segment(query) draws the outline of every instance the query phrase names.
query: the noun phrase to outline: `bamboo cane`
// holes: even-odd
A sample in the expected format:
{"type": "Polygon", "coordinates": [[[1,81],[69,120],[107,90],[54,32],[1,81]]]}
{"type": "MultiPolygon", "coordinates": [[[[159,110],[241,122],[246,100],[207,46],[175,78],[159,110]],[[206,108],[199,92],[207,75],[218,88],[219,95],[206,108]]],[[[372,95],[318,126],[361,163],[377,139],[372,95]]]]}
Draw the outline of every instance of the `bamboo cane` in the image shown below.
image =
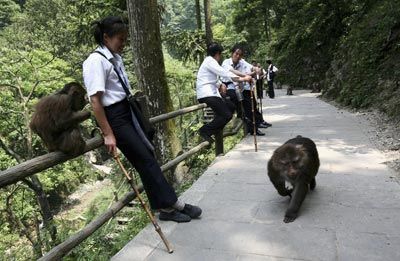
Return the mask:
{"type": "Polygon", "coordinates": [[[263,85],[262,83],[260,84],[261,94],[259,98],[259,111],[261,114],[262,116],[263,114],[262,102],[263,90],[263,85]]]}
{"type": "MultiPolygon", "coordinates": [[[[256,95],[257,93],[256,97],[257,96],[256,98],[259,98],[259,112],[262,114],[262,92],[261,95],[259,96],[258,97],[257,82],[259,82],[260,78],[259,74],[257,74],[256,77],[256,95]]],[[[262,88],[262,84],[260,87],[261,87],[261,93],[262,91],[263,92],[262,88]]]]}
{"type": "Polygon", "coordinates": [[[252,114],[253,132],[254,142],[255,148],[255,152],[257,152],[257,147],[256,130],[255,114],[254,101],[254,84],[250,86],[251,104],[252,110],[252,114]]]}
{"type": "Polygon", "coordinates": [[[149,209],[140,195],[140,194],[130,175],[128,173],[122,164],[120,159],[117,153],[114,153],[114,158],[125,175],[127,179],[129,184],[136,194],[138,199],[139,200],[141,205],[147,214],[151,221],[157,233],[158,233],[166,247],[168,251],[168,253],[173,253],[174,250],[172,248],[170,244],[165,236],[162,231],[160,226],[158,224],[153,215],[149,209]]]}

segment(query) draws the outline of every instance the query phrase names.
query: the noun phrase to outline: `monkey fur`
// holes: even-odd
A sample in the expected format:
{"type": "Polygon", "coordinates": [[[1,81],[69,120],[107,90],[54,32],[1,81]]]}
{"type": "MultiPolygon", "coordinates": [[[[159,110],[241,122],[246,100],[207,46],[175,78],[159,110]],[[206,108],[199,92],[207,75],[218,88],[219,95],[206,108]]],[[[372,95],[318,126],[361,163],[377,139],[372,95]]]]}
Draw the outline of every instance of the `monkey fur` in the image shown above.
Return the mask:
{"type": "Polygon", "coordinates": [[[30,123],[30,127],[43,141],[45,145],[50,152],[58,150],[70,155],[78,155],[83,153],[86,144],[79,129],[79,123],[89,118],[91,113],[87,111],[81,111],[86,104],[85,95],[85,89],[78,83],[72,82],[65,85],[62,89],[51,95],[44,97],[37,103],[30,123]]]}
{"type": "Polygon", "coordinates": [[[318,153],[315,143],[311,139],[300,136],[291,139],[275,150],[271,158],[268,163],[268,175],[270,180],[281,196],[290,196],[290,202],[283,221],[286,223],[293,222],[298,215],[298,212],[309,189],[313,190],[316,185],[315,177],[317,174],[320,164],[318,153]],[[289,182],[293,187],[292,189],[288,189],[285,185],[285,181],[289,182]]]}

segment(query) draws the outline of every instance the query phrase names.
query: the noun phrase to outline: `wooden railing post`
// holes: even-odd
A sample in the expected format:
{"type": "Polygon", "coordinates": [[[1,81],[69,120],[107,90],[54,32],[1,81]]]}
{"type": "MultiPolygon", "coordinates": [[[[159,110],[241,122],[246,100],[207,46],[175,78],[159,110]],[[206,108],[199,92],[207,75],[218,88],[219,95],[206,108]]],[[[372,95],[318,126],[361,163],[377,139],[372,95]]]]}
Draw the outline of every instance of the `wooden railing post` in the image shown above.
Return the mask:
{"type": "Polygon", "coordinates": [[[222,130],[215,134],[215,154],[216,156],[220,156],[220,155],[224,154],[224,150],[223,137],[223,130],[222,130]]]}

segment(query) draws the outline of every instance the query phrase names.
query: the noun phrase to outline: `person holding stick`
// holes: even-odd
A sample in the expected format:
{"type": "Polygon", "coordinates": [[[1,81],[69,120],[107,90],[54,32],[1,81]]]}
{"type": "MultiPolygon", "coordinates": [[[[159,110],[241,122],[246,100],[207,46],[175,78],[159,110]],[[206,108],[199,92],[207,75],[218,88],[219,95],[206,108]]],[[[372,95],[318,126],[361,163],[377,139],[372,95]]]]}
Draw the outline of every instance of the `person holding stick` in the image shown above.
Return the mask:
{"type": "Polygon", "coordinates": [[[227,78],[231,81],[243,82],[246,81],[250,82],[252,80],[251,76],[244,76],[242,77],[235,74],[230,70],[226,69],[219,65],[223,49],[222,46],[217,43],[210,43],[207,48],[207,55],[200,67],[197,75],[196,90],[198,102],[207,104],[214,112],[214,118],[211,122],[204,125],[199,129],[200,136],[205,140],[211,143],[215,140],[211,136],[222,130],[227,123],[231,120],[234,107],[233,103],[229,100],[222,97],[226,95],[226,86],[223,84],[218,82],[218,77],[223,77],[227,78]]]}
{"type": "Polygon", "coordinates": [[[179,222],[188,222],[192,219],[200,216],[202,211],[199,207],[184,203],[178,199],[176,193],[172,187],[166,180],[154,155],[154,148],[148,133],[145,133],[143,125],[140,121],[141,116],[139,111],[135,110],[127,100],[130,85],[126,74],[121,55],[126,43],[128,32],[127,25],[118,17],[110,16],[94,23],[94,38],[99,47],[83,62],[83,78],[95,117],[104,137],[104,143],[110,153],[115,155],[118,147],[121,151],[138,172],[149,200],[151,208],[161,211],[158,219],[179,222]]]}
{"type": "MultiPolygon", "coordinates": [[[[244,51],[243,46],[239,44],[235,44],[231,50],[231,58],[224,60],[222,66],[227,69],[231,69],[235,74],[242,76],[248,75],[249,76],[254,76],[258,71],[258,67],[254,67],[243,59],[244,51]]],[[[245,83],[239,87],[243,96],[243,100],[242,102],[244,110],[245,120],[247,126],[247,130],[252,136],[254,131],[253,124],[253,114],[252,107],[257,108],[255,97],[251,98],[250,85],[249,83],[245,83]],[[252,106],[252,102],[254,103],[252,106]]],[[[254,109],[256,127],[255,134],[259,136],[266,135],[258,129],[260,128],[266,128],[272,125],[266,122],[265,122],[261,113],[256,109],[255,111],[254,109]]],[[[230,82],[227,82],[228,89],[227,93],[231,98],[231,100],[236,101],[235,96],[235,89],[239,88],[230,82]]],[[[237,106],[241,105],[237,102],[236,102],[237,106]]],[[[223,81],[227,81],[224,78],[223,81]]]]}

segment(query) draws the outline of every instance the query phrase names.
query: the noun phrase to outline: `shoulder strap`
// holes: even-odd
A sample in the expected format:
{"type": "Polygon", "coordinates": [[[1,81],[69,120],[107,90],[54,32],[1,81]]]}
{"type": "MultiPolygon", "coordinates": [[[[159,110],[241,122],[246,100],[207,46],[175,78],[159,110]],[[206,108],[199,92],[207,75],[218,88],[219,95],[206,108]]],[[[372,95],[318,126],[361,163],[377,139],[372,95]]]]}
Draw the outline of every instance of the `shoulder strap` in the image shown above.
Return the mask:
{"type": "Polygon", "coordinates": [[[120,82],[124,90],[125,91],[128,98],[132,95],[127,86],[126,86],[124,81],[123,81],[121,76],[120,75],[118,71],[112,63],[107,58],[104,54],[97,50],[94,51],[94,52],[99,54],[105,58],[113,67],[114,70],[117,75],[120,82]]]}

